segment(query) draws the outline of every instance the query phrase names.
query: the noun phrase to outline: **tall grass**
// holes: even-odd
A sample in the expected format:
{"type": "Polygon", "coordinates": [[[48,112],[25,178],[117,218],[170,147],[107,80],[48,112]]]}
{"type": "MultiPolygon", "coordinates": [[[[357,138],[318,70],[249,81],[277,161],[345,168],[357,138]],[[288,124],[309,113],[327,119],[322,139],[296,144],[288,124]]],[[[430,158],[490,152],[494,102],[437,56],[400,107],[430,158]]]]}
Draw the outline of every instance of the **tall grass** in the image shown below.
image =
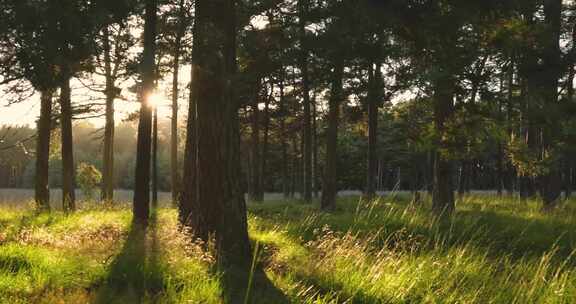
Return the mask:
{"type": "Polygon", "coordinates": [[[239,296],[227,293],[225,280],[231,276],[219,270],[212,255],[190,240],[187,234],[178,228],[176,210],[160,208],[152,225],[144,230],[132,226],[130,211],[124,208],[90,208],[68,216],[58,212],[40,215],[21,209],[9,208],[0,210],[0,303],[127,303],[146,302],[169,303],[243,303],[247,299],[254,303],[576,303],[576,213],[570,201],[553,214],[540,214],[537,202],[520,202],[514,199],[483,195],[469,196],[459,199],[456,215],[446,219],[434,219],[428,211],[429,203],[413,207],[408,197],[399,194],[367,202],[355,197],[339,199],[336,213],[320,213],[316,207],[289,201],[266,202],[249,206],[249,228],[255,254],[252,272],[238,284],[250,288],[239,296]],[[256,272],[262,268],[271,284],[265,284],[256,272]]]}

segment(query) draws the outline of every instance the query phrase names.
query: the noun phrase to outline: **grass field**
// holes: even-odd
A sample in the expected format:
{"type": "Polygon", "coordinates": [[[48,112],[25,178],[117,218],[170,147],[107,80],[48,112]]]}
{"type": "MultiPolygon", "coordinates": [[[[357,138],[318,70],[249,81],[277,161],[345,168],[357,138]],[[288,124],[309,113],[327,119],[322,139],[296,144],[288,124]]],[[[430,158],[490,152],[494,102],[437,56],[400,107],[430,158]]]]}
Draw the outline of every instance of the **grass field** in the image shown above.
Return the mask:
{"type": "Polygon", "coordinates": [[[59,212],[37,215],[23,207],[0,207],[0,303],[317,303],[576,303],[576,262],[574,258],[576,243],[576,212],[570,201],[554,214],[541,214],[535,202],[522,203],[512,199],[489,196],[470,196],[459,202],[456,215],[445,221],[433,221],[426,206],[410,206],[404,197],[388,196],[372,202],[363,202],[354,197],[340,198],[337,212],[330,214],[319,213],[316,206],[289,201],[272,201],[249,205],[249,228],[258,265],[264,270],[249,274],[218,270],[212,255],[189,241],[185,233],[178,229],[175,209],[163,208],[154,214],[151,226],[144,230],[131,225],[131,211],[125,207],[87,207],[69,216],[59,212]],[[247,290],[248,280],[254,283],[247,290]]]}

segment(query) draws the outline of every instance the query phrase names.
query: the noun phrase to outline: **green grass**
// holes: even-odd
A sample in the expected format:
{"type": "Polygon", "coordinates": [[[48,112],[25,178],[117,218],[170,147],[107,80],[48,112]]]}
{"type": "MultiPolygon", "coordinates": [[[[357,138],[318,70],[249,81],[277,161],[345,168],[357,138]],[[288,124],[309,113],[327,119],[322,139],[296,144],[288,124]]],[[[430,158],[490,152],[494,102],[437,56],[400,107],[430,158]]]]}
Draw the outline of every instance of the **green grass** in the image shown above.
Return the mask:
{"type": "Polygon", "coordinates": [[[68,215],[60,213],[38,214],[13,207],[0,209],[0,303],[245,303],[248,281],[253,282],[247,297],[250,303],[576,303],[576,210],[569,201],[553,214],[542,214],[536,202],[522,203],[513,199],[490,196],[469,196],[458,202],[456,215],[448,219],[436,220],[428,213],[429,205],[409,206],[407,197],[395,196],[367,202],[352,197],[339,199],[337,211],[329,214],[319,212],[316,206],[290,201],[276,201],[249,205],[249,225],[253,248],[257,248],[256,273],[248,274],[234,270],[219,271],[211,254],[189,240],[188,236],[178,228],[175,209],[160,209],[153,217],[152,224],[146,229],[131,225],[131,210],[123,208],[90,208],[68,215]]]}

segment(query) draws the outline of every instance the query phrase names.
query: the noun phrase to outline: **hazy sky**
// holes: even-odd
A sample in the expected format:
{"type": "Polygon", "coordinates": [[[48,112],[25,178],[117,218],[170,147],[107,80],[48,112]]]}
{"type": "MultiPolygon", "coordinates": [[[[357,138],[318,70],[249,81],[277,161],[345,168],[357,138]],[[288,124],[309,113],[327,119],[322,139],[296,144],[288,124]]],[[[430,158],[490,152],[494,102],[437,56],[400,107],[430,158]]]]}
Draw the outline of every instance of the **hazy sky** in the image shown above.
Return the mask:
{"type": "MultiPolygon", "coordinates": [[[[0,125],[25,125],[34,126],[40,110],[39,95],[37,94],[25,101],[7,106],[8,102],[0,93],[0,125]]],[[[127,92],[124,88],[123,93],[130,101],[126,101],[118,99],[115,103],[115,123],[119,123],[128,116],[127,115],[136,111],[140,108],[140,104],[136,100],[136,96],[127,92]]],[[[158,111],[160,117],[170,117],[171,113],[171,75],[166,75],[165,80],[160,82],[157,94],[161,100],[161,104],[158,111]]],[[[94,102],[94,98],[103,98],[102,94],[85,89],[78,81],[72,81],[72,101],[80,104],[84,102],[94,102]]],[[[183,66],[180,71],[180,99],[181,109],[186,107],[188,91],[187,87],[190,79],[190,66],[183,66]]],[[[97,126],[104,126],[104,118],[90,118],[89,121],[97,126]]],[[[104,100],[98,100],[98,102],[104,102],[104,100]]],[[[125,84],[126,87],[130,84],[125,84]]]]}

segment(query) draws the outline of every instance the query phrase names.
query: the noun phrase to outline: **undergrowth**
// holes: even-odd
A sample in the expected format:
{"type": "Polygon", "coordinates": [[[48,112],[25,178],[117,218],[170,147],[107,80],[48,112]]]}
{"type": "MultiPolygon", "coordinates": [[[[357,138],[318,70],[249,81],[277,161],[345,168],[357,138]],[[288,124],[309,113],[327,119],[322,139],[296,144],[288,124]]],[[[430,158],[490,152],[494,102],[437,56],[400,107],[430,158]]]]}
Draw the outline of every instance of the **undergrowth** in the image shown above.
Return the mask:
{"type": "Polygon", "coordinates": [[[492,196],[467,196],[458,202],[456,215],[446,219],[433,219],[426,203],[416,206],[409,204],[409,198],[398,195],[367,202],[355,197],[340,199],[335,213],[321,213],[316,206],[292,201],[269,201],[259,204],[249,204],[249,230],[256,257],[254,269],[262,269],[262,273],[246,277],[229,270],[218,269],[212,255],[190,239],[178,226],[176,209],[160,208],[147,228],[131,225],[131,211],[124,207],[109,208],[91,207],[69,215],[58,212],[38,214],[22,208],[8,207],[0,209],[0,303],[333,303],[576,303],[576,220],[572,202],[567,202],[554,213],[542,214],[537,203],[492,196]],[[244,290],[231,292],[227,283],[232,278],[244,290]]]}

